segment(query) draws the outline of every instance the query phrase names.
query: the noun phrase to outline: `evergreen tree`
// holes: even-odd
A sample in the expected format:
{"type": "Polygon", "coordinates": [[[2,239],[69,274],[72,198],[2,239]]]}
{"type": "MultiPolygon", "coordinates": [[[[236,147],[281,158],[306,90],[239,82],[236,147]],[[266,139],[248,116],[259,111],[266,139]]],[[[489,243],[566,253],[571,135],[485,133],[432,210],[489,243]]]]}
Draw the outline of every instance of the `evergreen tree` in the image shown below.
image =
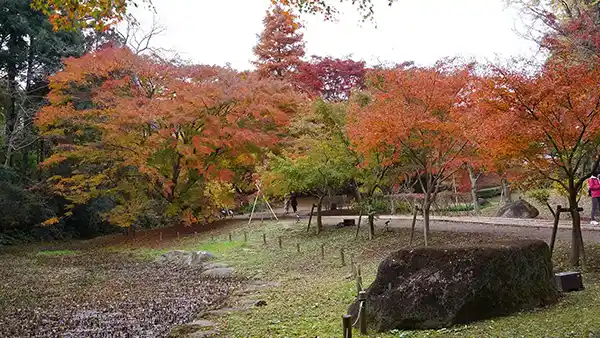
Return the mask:
{"type": "Polygon", "coordinates": [[[303,34],[298,31],[302,27],[296,16],[284,10],[279,6],[274,6],[272,11],[268,11],[263,21],[264,25],[264,29],[259,38],[258,44],[253,49],[254,53],[257,57],[257,61],[254,62],[258,69],[259,74],[263,77],[274,77],[280,79],[288,79],[292,75],[297,73],[298,67],[304,62],[300,59],[305,55],[304,47],[303,34]]]}

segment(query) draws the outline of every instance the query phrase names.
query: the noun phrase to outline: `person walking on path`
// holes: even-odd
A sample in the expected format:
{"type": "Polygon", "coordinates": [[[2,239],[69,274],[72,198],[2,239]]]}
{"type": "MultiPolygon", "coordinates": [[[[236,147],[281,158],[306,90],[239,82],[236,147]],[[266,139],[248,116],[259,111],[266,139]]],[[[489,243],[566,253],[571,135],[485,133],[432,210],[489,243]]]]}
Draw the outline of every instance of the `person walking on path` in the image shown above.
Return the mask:
{"type": "Polygon", "coordinates": [[[597,211],[600,211],[600,181],[598,177],[597,178],[598,173],[594,174],[596,175],[592,175],[588,181],[589,188],[591,197],[592,197],[591,225],[597,225],[599,224],[595,217],[597,211]]]}
{"type": "Polygon", "coordinates": [[[297,213],[297,209],[298,203],[296,194],[293,190],[290,194],[289,200],[292,207],[294,213],[297,213]]]}

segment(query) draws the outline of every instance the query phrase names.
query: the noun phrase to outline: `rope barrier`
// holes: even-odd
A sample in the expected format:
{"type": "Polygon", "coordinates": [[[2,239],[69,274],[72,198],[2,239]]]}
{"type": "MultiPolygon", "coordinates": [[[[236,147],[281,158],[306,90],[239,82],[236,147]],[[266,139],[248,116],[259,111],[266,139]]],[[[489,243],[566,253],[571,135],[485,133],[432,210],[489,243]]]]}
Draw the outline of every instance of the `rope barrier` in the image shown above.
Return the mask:
{"type": "Polygon", "coordinates": [[[359,307],[359,311],[357,315],[356,321],[354,322],[352,326],[355,326],[358,322],[361,316],[361,314],[363,307],[364,301],[361,301],[359,307]]]}

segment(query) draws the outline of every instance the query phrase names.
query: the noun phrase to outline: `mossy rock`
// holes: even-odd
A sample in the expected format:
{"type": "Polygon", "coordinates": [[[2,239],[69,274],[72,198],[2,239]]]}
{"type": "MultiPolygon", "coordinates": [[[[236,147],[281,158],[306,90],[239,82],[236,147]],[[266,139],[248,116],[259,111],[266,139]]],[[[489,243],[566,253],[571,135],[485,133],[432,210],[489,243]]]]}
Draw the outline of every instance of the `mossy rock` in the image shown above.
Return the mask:
{"type": "MultiPolygon", "coordinates": [[[[549,248],[546,242],[525,240],[496,243],[492,245],[465,247],[425,247],[401,250],[391,254],[381,263],[375,280],[367,290],[367,319],[370,326],[381,332],[394,329],[438,329],[509,314],[519,311],[545,306],[557,302],[558,292],[554,283],[553,272],[549,248]]],[[[356,302],[349,307],[349,314],[356,318],[358,311],[358,303],[356,302]]]]}

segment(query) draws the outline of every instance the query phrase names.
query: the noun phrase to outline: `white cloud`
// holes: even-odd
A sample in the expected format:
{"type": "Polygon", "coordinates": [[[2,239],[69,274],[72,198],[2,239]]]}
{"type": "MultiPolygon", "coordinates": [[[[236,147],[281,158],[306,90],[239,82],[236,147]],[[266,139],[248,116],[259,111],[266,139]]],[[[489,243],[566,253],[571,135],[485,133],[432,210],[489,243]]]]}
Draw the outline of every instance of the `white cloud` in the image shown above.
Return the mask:
{"type": "MultiPolygon", "coordinates": [[[[304,16],[307,55],[313,54],[340,57],[351,55],[356,59],[361,59],[374,64],[379,60],[397,62],[414,61],[420,64],[430,64],[443,57],[452,56],[474,57],[481,61],[518,56],[532,57],[537,49],[533,43],[522,38],[514,30],[519,20],[516,10],[504,7],[505,0],[435,0],[421,1],[399,0],[391,7],[387,7],[384,0],[373,0],[382,4],[376,8],[377,27],[369,23],[361,24],[356,10],[349,4],[341,6],[342,13],[338,22],[325,22],[318,16],[304,16]]],[[[159,21],[168,30],[153,40],[153,45],[175,50],[183,57],[198,63],[223,65],[228,62],[238,69],[252,68],[250,62],[253,58],[252,49],[256,42],[256,36],[262,29],[262,20],[270,0],[153,0],[159,21]]],[[[136,9],[133,14],[141,21],[143,29],[152,23],[152,14],[146,10],[136,9]]]]}

